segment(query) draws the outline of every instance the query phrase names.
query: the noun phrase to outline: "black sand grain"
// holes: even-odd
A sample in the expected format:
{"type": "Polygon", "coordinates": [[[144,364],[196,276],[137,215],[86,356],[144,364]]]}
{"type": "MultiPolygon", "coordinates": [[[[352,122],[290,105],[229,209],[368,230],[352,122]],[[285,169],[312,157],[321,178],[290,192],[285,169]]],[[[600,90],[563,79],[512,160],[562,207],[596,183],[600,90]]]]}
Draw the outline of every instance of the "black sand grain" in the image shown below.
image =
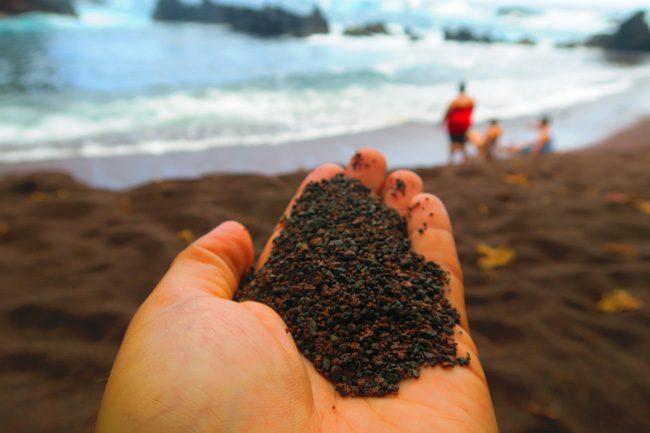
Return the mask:
{"type": "Polygon", "coordinates": [[[400,380],[419,377],[422,366],[452,367],[469,364],[469,357],[458,356],[453,334],[460,317],[443,295],[449,278],[437,265],[412,252],[405,221],[398,213],[389,208],[358,181],[339,175],[331,180],[309,184],[294,206],[291,215],[281,233],[276,239],[269,260],[253,277],[249,276],[235,295],[237,300],[255,300],[273,307],[286,322],[300,351],[333,385],[342,396],[380,396],[398,392],[400,380]]]}

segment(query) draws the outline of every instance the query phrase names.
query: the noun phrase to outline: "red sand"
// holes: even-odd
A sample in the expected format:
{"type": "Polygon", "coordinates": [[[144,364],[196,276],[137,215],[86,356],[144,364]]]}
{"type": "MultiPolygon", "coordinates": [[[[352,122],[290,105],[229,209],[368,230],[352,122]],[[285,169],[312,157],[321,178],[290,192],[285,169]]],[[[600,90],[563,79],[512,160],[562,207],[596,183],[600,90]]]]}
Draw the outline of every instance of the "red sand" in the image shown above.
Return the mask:
{"type": "MultiPolygon", "coordinates": [[[[469,318],[490,383],[500,425],[503,432],[650,432],[647,408],[650,393],[650,217],[626,201],[629,196],[650,199],[650,141],[644,148],[617,152],[587,152],[527,160],[420,170],[427,190],[442,196],[453,219],[465,277],[469,318]],[[488,276],[478,268],[475,244],[510,245],[518,254],[514,263],[488,276]],[[595,307],[602,294],[623,287],[646,302],[644,310],[610,315],[598,312],[595,307]],[[625,257],[606,250],[608,242],[634,244],[638,253],[625,257]],[[505,184],[504,174],[525,173],[529,185],[505,184]],[[623,203],[611,203],[611,192],[622,193],[623,203]]],[[[250,228],[259,251],[303,174],[269,178],[258,176],[210,176],[194,181],[157,182],[122,193],[89,189],[60,174],[40,174],[0,179],[0,339],[0,416],[3,432],[91,432],[105,382],[122,335],[134,311],[156,283],[175,254],[186,244],[178,233],[186,228],[198,235],[227,219],[238,219],[250,228]]]]}

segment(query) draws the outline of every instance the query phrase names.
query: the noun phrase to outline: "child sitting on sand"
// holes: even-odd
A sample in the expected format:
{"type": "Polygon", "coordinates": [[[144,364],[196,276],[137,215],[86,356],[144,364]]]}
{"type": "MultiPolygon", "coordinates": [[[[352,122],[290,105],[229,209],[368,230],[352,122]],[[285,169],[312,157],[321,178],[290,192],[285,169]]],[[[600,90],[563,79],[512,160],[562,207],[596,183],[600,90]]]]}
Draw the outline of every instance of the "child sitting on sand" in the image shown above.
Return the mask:
{"type": "Polygon", "coordinates": [[[533,155],[548,154],[553,152],[553,139],[550,130],[551,122],[549,116],[543,116],[540,121],[535,127],[539,130],[539,138],[530,143],[517,146],[517,145],[506,148],[506,150],[512,154],[519,155],[533,155]]]}
{"type": "Polygon", "coordinates": [[[487,131],[484,135],[477,131],[470,131],[469,138],[476,148],[481,158],[488,160],[494,159],[494,153],[498,145],[499,140],[502,134],[502,127],[500,123],[497,119],[491,119],[487,131]]]}

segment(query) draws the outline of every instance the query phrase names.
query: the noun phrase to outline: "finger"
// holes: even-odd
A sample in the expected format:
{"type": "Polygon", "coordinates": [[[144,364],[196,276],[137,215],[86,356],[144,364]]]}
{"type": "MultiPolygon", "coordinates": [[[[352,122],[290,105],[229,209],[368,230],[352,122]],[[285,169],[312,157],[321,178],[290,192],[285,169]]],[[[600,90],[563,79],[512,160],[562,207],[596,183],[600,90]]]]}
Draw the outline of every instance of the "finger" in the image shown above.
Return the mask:
{"type": "Polygon", "coordinates": [[[386,204],[390,207],[405,215],[411,200],[414,196],[422,192],[423,188],[423,184],[421,178],[413,172],[408,170],[397,170],[389,175],[384,184],[383,197],[386,204]]]}
{"type": "Polygon", "coordinates": [[[465,308],[464,291],[460,266],[453,237],[452,226],[447,210],[441,200],[432,194],[423,193],[414,196],[411,200],[407,216],[408,231],[414,250],[426,257],[434,257],[434,254],[439,253],[435,261],[448,271],[450,279],[446,295],[449,301],[461,315],[461,326],[469,331],[465,308]],[[438,246],[436,246],[434,237],[438,237],[438,246]],[[448,235],[443,235],[439,233],[448,233],[448,235]]]}
{"type": "Polygon", "coordinates": [[[319,182],[333,177],[344,172],[343,168],[336,164],[324,164],[314,170],[304,179],[293,198],[291,200],[279,222],[276,225],[272,234],[266,244],[261,254],[257,264],[258,270],[265,263],[271,251],[275,238],[280,234],[285,222],[290,216],[291,210],[296,201],[300,196],[308,184],[314,182],[319,182]]]}
{"type": "Polygon", "coordinates": [[[441,200],[434,195],[426,193],[422,193],[414,196],[411,200],[408,209],[407,215],[408,231],[411,233],[420,229],[433,228],[439,228],[452,233],[452,225],[449,216],[445,207],[441,200]]]}
{"type": "Polygon", "coordinates": [[[181,295],[190,291],[201,291],[225,299],[232,299],[241,277],[251,266],[254,256],[252,241],[250,235],[244,226],[234,221],[230,221],[222,224],[190,245],[176,257],[169,270],[156,289],[159,294],[171,295],[181,295]]]}
{"type": "Polygon", "coordinates": [[[378,150],[370,148],[358,150],[348,164],[345,172],[347,176],[360,180],[364,185],[372,190],[376,194],[380,194],[385,180],[387,169],[387,164],[385,156],[378,150]]]}
{"type": "Polygon", "coordinates": [[[437,263],[462,285],[462,273],[453,236],[450,232],[439,228],[433,228],[429,228],[417,230],[410,235],[412,247],[415,252],[422,255],[426,260],[437,263]]]}
{"type": "Polygon", "coordinates": [[[449,282],[445,292],[446,298],[459,314],[460,318],[460,325],[465,331],[470,332],[469,322],[467,317],[465,300],[463,282],[460,280],[452,273],[443,267],[443,268],[447,273],[449,277],[449,282]]]}
{"type": "Polygon", "coordinates": [[[396,184],[396,180],[391,179],[392,175],[402,180],[407,185],[404,196],[399,195],[395,198],[389,190],[385,190],[385,199],[390,205],[399,209],[404,209],[403,205],[406,199],[410,197],[405,213],[407,218],[409,235],[414,251],[439,264],[450,275],[450,279],[446,294],[447,298],[461,316],[461,326],[468,330],[468,322],[466,316],[462,275],[452,234],[451,223],[447,212],[442,202],[436,197],[430,194],[421,193],[421,179],[415,173],[408,171],[394,172],[387,180],[387,185],[396,184]],[[437,237],[442,241],[440,250],[431,248],[431,244],[436,242],[437,237]],[[446,232],[448,236],[438,233],[438,231],[446,232]],[[409,191],[408,180],[413,186],[409,191]],[[391,198],[396,200],[390,202],[391,198]]]}
{"type": "Polygon", "coordinates": [[[414,250],[429,260],[434,261],[446,268],[462,283],[462,272],[458,257],[450,219],[444,205],[440,199],[431,194],[418,194],[412,198],[407,215],[407,226],[411,242],[414,250]]]}

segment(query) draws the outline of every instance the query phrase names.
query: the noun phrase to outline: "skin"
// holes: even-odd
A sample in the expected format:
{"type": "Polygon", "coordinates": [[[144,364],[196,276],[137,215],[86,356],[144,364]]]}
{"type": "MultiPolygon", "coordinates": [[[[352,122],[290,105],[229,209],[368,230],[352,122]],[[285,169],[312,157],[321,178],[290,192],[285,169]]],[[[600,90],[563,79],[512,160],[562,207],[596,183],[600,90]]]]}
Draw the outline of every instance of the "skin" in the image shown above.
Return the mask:
{"type": "Polygon", "coordinates": [[[509,152],[515,154],[522,153],[524,149],[530,148],[530,155],[540,155],[542,150],[547,142],[551,140],[551,133],[550,131],[551,127],[550,123],[546,124],[540,123],[540,124],[532,126],[539,131],[539,137],[535,140],[529,143],[524,144],[520,145],[511,146],[505,149],[509,151],[509,152]]]}
{"type": "MultiPolygon", "coordinates": [[[[253,262],[253,248],[249,233],[237,222],[226,222],[193,243],[176,258],[168,272],[134,316],[115,361],[104,395],[96,426],[96,433],[177,432],[317,433],[354,432],[497,432],[497,425],[488,388],[475,345],[470,335],[465,310],[461,270],[448,215],[441,201],[433,195],[422,193],[422,181],[415,173],[401,170],[386,177],[386,160],[377,150],[366,149],[359,152],[366,163],[345,169],[332,164],[319,167],[306,178],[296,195],[310,182],[325,179],[342,172],[359,179],[377,194],[383,194],[386,203],[406,216],[414,250],[450,271],[449,299],[463,317],[455,335],[459,353],[471,353],[471,366],[449,369],[425,367],[418,380],[402,381],[398,395],[381,398],[342,398],[298,351],[281,318],[270,308],[255,302],[236,303],[231,300],[240,278],[253,262]],[[406,183],[405,194],[391,195],[398,178],[406,183]],[[426,223],[428,228],[421,234],[417,231],[426,223]]],[[[272,236],[258,263],[263,264],[269,253],[272,236]]]]}
{"type": "MultiPolygon", "coordinates": [[[[451,112],[457,109],[469,107],[475,105],[474,100],[468,95],[464,92],[462,92],[450,103],[446,112],[442,123],[446,123],[448,117],[451,112]]],[[[450,148],[449,164],[453,163],[453,158],[456,152],[460,151],[463,155],[464,160],[467,160],[468,156],[465,147],[465,143],[452,142],[450,148]]]]}
{"type": "Polygon", "coordinates": [[[550,139],[550,124],[540,124],[538,127],[540,136],[538,140],[533,144],[533,148],[531,153],[538,156],[541,152],[544,146],[550,139]]]}
{"type": "Polygon", "coordinates": [[[470,142],[475,146],[478,151],[480,156],[485,160],[489,160],[493,158],[493,151],[497,146],[503,131],[501,125],[498,123],[489,126],[485,134],[484,135],[477,131],[473,130],[469,131],[468,136],[470,142]]]}
{"type": "Polygon", "coordinates": [[[487,130],[485,139],[479,149],[481,156],[486,160],[492,159],[492,149],[498,145],[498,141],[502,133],[502,129],[501,125],[497,123],[489,126],[488,130],[487,130]]]}

